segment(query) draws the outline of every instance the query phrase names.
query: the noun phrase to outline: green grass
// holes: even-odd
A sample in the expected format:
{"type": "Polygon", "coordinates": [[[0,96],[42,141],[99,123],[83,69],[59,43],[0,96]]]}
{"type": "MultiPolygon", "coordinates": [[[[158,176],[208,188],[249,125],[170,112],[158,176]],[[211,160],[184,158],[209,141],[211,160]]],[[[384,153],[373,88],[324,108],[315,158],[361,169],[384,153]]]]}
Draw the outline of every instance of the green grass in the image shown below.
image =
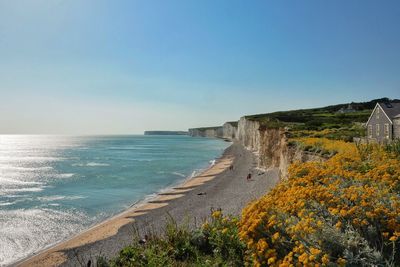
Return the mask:
{"type": "Polygon", "coordinates": [[[384,148],[385,148],[386,151],[392,153],[398,157],[400,157],[400,139],[398,139],[389,144],[386,144],[384,148]]]}
{"type": "Polygon", "coordinates": [[[259,121],[262,125],[269,126],[278,122],[288,126],[291,126],[298,130],[319,130],[327,128],[338,128],[351,125],[355,122],[365,123],[368,119],[372,110],[369,109],[346,114],[321,112],[324,108],[319,109],[301,110],[277,112],[273,113],[248,116],[245,117],[250,120],[259,121]]]}
{"type": "Polygon", "coordinates": [[[195,128],[193,129],[201,131],[210,130],[217,130],[222,128],[222,126],[213,126],[211,127],[206,127],[195,128]]]}
{"type": "Polygon", "coordinates": [[[239,238],[238,234],[237,219],[232,217],[225,217],[219,212],[213,213],[212,219],[201,226],[194,229],[189,229],[186,224],[178,226],[174,219],[170,218],[164,229],[163,233],[159,234],[153,233],[148,233],[147,243],[143,244],[139,244],[140,234],[135,234],[132,244],[122,249],[114,259],[97,258],[97,266],[101,267],[144,266],[223,266],[244,266],[245,244],[239,238]]]}
{"type": "Polygon", "coordinates": [[[305,131],[322,131],[330,128],[332,131],[324,137],[331,139],[339,140],[352,141],[354,137],[360,137],[365,136],[365,129],[362,125],[366,123],[373,109],[377,102],[384,102],[390,100],[386,98],[381,99],[377,99],[367,102],[355,103],[351,103],[354,112],[344,113],[338,113],[339,110],[348,106],[348,104],[343,104],[318,108],[297,110],[273,112],[273,113],[260,114],[245,116],[248,120],[258,121],[260,124],[260,130],[282,128],[287,128],[292,136],[297,137],[305,136],[305,131]]]}
{"type": "Polygon", "coordinates": [[[295,112],[291,112],[284,115],[280,114],[266,114],[263,116],[254,117],[250,118],[260,122],[260,130],[270,129],[285,128],[289,129],[288,133],[290,137],[301,137],[310,136],[309,131],[322,131],[326,129],[330,130],[329,134],[323,133],[313,137],[325,137],[331,139],[337,140],[352,141],[354,137],[361,137],[365,136],[365,128],[361,124],[366,122],[372,110],[365,110],[363,111],[345,114],[329,114],[325,113],[307,114],[303,112],[296,114],[295,112]]]}

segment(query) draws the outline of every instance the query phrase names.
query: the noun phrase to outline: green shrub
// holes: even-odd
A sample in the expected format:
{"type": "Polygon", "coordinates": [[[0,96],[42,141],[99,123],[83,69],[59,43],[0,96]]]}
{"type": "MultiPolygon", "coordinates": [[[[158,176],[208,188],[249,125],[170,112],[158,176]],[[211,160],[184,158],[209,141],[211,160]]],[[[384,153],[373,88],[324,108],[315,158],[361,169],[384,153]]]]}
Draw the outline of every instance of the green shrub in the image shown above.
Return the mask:
{"type": "Polygon", "coordinates": [[[400,157],[400,140],[398,139],[390,143],[385,145],[385,149],[386,151],[394,154],[399,157],[400,157]]]}
{"type": "Polygon", "coordinates": [[[135,235],[133,243],[120,251],[117,257],[108,262],[102,259],[100,263],[98,259],[98,266],[106,267],[133,266],[131,267],[142,266],[243,266],[244,260],[245,246],[238,236],[238,232],[237,219],[233,217],[223,216],[220,211],[213,212],[210,220],[205,222],[202,226],[192,230],[185,224],[179,225],[170,217],[162,234],[150,234],[145,244],[139,244],[139,235],[135,235]]]}

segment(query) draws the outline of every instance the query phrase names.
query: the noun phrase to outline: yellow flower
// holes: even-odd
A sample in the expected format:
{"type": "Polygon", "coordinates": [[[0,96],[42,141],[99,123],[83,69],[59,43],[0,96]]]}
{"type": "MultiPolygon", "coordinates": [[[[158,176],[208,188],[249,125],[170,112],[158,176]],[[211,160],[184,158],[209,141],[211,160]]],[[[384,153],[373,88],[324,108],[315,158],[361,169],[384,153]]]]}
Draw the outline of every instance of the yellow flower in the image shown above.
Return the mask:
{"type": "Polygon", "coordinates": [[[343,218],[344,217],[347,215],[347,211],[343,209],[341,211],[340,209],[340,214],[343,218]]]}
{"type": "Polygon", "coordinates": [[[335,215],[339,213],[338,209],[332,209],[331,212],[334,216],[335,215]]]}
{"type": "Polygon", "coordinates": [[[280,235],[279,232],[277,232],[272,236],[272,240],[277,241],[275,240],[279,239],[280,235]]]}
{"type": "Polygon", "coordinates": [[[340,258],[337,260],[337,264],[340,266],[345,266],[346,264],[346,260],[342,258],[340,258]]]}
{"type": "Polygon", "coordinates": [[[276,257],[272,257],[268,259],[268,264],[270,265],[274,263],[275,263],[276,259],[276,257]]]}
{"type": "Polygon", "coordinates": [[[222,215],[221,211],[217,210],[218,211],[214,211],[212,214],[212,217],[215,218],[220,218],[222,215]]]}
{"type": "Polygon", "coordinates": [[[389,234],[388,232],[384,232],[383,234],[382,232],[382,236],[386,238],[390,235],[389,234]]]}
{"type": "Polygon", "coordinates": [[[321,250],[314,248],[310,248],[310,250],[311,254],[316,256],[320,254],[321,252],[321,250]]]}
{"type": "MultiPolygon", "coordinates": [[[[391,156],[377,145],[372,146],[368,145],[357,148],[354,143],[349,143],[321,138],[315,138],[323,133],[316,131],[312,131],[313,138],[295,138],[296,143],[313,147],[317,151],[335,151],[337,155],[320,162],[295,162],[289,166],[289,176],[287,180],[282,181],[272,190],[264,196],[248,205],[243,211],[242,218],[238,224],[240,237],[247,245],[248,250],[256,255],[250,265],[257,263],[265,266],[270,258],[275,257],[275,261],[271,265],[280,265],[287,266],[297,260],[299,266],[314,264],[318,260],[323,266],[327,266],[330,262],[329,250],[323,251],[316,248],[323,245],[325,240],[317,235],[326,222],[335,221],[334,225],[340,230],[345,223],[351,225],[358,231],[362,231],[365,226],[379,224],[380,235],[388,240],[397,241],[400,236],[399,230],[400,226],[397,218],[400,211],[400,197],[393,193],[400,185],[400,160],[396,157],[391,156]],[[281,255],[281,248],[286,245],[287,240],[280,236],[288,236],[295,245],[293,249],[285,255],[281,255]],[[268,248],[261,241],[266,235],[270,236],[272,243],[268,243],[268,248]],[[313,240],[306,248],[301,243],[303,239],[313,240]],[[367,157],[362,155],[362,149],[368,149],[367,157]],[[368,158],[368,162],[364,158],[368,158]]],[[[338,258],[337,265],[344,265],[347,261],[338,258]]],[[[328,134],[335,130],[330,130],[323,134],[328,134]]],[[[303,132],[307,135],[311,132],[303,132]]]]}
{"type": "Polygon", "coordinates": [[[304,254],[300,255],[298,259],[299,259],[299,261],[305,264],[306,263],[308,263],[308,257],[307,253],[302,253],[304,254]]]}
{"type": "Polygon", "coordinates": [[[329,255],[325,254],[322,258],[322,263],[324,264],[328,264],[330,262],[329,257],[329,255]]]}
{"type": "Polygon", "coordinates": [[[208,229],[209,227],[209,226],[208,222],[205,222],[202,226],[203,229],[208,229]]]}
{"type": "Polygon", "coordinates": [[[367,211],[366,214],[367,217],[369,218],[373,218],[374,216],[375,215],[371,212],[367,211]]]}

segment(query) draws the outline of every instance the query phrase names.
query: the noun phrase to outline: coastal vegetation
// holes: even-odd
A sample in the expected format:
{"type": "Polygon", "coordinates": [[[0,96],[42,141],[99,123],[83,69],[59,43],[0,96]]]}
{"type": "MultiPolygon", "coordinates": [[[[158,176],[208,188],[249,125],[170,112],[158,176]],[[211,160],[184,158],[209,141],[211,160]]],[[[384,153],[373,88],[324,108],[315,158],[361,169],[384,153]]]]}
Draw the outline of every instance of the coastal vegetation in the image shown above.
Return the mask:
{"type": "Polygon", "coordinates": [[[201,227],[190,229],[184,226],[178,226],[171,220],[162,235],[150,235],[144,244],[135,239],[131,246],[124,248],[115,259],[108,262],[102,260],[101,266],[239,266],[247,265],[252,266],[398,266],[400,262],[400,163],[399,142],[383,146],[375,144],[360,144],[314,137],[300,137],[292,140],[295,144],[315,153],[323,153],[327,159],[321,162],[294,162],[289,169],[289,178],[281,183],[263,197],[249,204],[243,211],[241,219],[223,215],[220,211],[214,211],[210,220],[205,222],[201,227]]]}
{"type": "Polygon", "coordinates": [[[298,265],[307,266],[398,266],[400,262],[399,248],[400,226],[400,209],[399,186],[400,162],[397,154],[378,145],[357,145],[340,141],[334,141],[326,139],[307,138],[298,141],[306,145],[337,154],[322,162],[296,162],[290,166],[288,179],[284,181],[262,198],[252,203],[244,209],[240,225],[240,238],[246,242],[248,251],[247,261],[257,266],[294,266],[298,265]]]}
{"type": "Polygon", "coordinates": [[[120,251],[117,257],[109,261],[103,258],[97,259],[97,265],[103,267],[132,266],[199,266],[243,266],[246,249],[245,243],[239,237],[239,223],[238,219],[230,216],[224,216],[220,210],[212,211],[210,219],[206,221],[198,228],[190,228],[186,225],[178,225],[171,217],[166,225],[162,234],[156,234],[150,231],[144,240],[137,233],[131,245],[126,247],[120,251]]]}

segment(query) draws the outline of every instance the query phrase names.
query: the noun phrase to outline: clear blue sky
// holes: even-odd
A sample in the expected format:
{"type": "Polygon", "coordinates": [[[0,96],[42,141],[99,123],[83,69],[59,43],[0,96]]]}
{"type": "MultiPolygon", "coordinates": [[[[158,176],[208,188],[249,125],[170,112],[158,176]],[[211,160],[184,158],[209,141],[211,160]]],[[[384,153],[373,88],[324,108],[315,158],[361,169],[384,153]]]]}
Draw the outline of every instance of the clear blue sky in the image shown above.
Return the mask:
{"type": "Polygon", "coordinates": [[[318,106],[354,101],[363,101],[386,96],[392,98],[400,98],[400,1],[338,1],[294,1],[172,0],[112,0],[30,0],[0,1],[0,133],[55,133],[76,134],[139,133],[146,129],[184,129],[197,126],[218,125],[228,120],[237,120],[241,115],[318,106]]]}

